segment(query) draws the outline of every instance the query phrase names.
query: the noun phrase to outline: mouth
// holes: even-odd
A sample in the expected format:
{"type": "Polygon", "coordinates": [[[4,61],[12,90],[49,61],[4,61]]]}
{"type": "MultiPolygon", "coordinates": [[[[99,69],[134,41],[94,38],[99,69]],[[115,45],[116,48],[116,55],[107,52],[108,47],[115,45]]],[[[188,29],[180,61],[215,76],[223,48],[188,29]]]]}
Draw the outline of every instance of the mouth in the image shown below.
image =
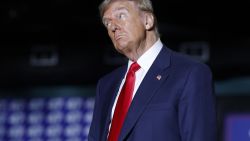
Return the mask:
{"type": "Polygon", "coordinates": [[[115,35],[115,40],[117,41],[125,36],[121,34],[117,34],[119,35],[115,35]]]}

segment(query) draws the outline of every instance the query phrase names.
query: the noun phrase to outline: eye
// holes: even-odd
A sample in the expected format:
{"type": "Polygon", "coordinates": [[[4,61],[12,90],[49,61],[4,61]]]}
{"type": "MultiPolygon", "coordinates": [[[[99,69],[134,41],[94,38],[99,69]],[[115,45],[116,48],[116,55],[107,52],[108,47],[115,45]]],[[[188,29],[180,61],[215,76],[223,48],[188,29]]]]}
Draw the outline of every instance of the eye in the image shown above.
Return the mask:
{"type": "Polygon", "coordinates": [[[104,24],[106,28],[109,28],[111,26],[111,22],[109,21],[105,21],[104,24]]]}
{"type": "Polygon", "coordinates": [[[118,19],[123,20],[121,19],[125,19],[125,14],[124,13],[120,13],[118,16],[118,19]]]}

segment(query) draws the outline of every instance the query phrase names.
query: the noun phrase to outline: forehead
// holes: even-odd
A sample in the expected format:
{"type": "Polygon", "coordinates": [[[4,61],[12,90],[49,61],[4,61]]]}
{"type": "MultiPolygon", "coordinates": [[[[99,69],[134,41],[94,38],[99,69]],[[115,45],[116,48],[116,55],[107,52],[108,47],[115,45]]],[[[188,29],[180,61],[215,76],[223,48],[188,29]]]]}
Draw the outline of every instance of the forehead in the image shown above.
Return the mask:
{"type": "Polygon", "coordinates": [[[124,10],[131,11],[136,10],[136,7],[134,2],[132,1],[113,1],[115,2],[111,2],[106,8],[104,12],[103,17],[104,18],[109,15],[111,14],[111,15],[116,12],[124,10]]]}

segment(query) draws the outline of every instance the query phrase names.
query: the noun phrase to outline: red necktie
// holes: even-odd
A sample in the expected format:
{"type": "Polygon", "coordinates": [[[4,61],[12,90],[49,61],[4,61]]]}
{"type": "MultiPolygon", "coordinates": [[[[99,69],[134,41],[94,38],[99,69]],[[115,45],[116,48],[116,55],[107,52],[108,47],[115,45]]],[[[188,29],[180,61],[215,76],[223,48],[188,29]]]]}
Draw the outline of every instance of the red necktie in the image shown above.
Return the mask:
{"type": "Polygon", "coordinates": [[[120,129],[121,131],[122,126],[131,102],[134,88],[135,80],[135,73],[140,67],[135,61],[130,67],[130,68],[127,74],[125,82],[119,96],[116,106],[110,130],[108,138],[108,141],[117,141],[120,134],[120,129]]]}

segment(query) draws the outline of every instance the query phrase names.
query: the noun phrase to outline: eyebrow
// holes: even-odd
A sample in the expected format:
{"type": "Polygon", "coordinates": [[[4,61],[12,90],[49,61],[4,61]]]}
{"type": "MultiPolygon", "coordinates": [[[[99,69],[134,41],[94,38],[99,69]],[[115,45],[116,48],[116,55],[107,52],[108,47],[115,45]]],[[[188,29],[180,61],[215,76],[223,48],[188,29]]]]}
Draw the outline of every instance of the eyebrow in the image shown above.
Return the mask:
{"type": "MultiPolygon", "coordinates": [[[[115,8],[112,12],[120,11],[123,10],[127,11],[129,10],[125,7],[117,7],[119,8],[115,8]]],[[[108,20],[110,19],[106,17],[103,17],[102,20],[103,23],[108,20]]]]}
{"type": "Polygon", "coordinates": [[[125,7],[119,7],[113,10],[115,11],[124,10],[128,11],[129,10],[125,7]]]}

